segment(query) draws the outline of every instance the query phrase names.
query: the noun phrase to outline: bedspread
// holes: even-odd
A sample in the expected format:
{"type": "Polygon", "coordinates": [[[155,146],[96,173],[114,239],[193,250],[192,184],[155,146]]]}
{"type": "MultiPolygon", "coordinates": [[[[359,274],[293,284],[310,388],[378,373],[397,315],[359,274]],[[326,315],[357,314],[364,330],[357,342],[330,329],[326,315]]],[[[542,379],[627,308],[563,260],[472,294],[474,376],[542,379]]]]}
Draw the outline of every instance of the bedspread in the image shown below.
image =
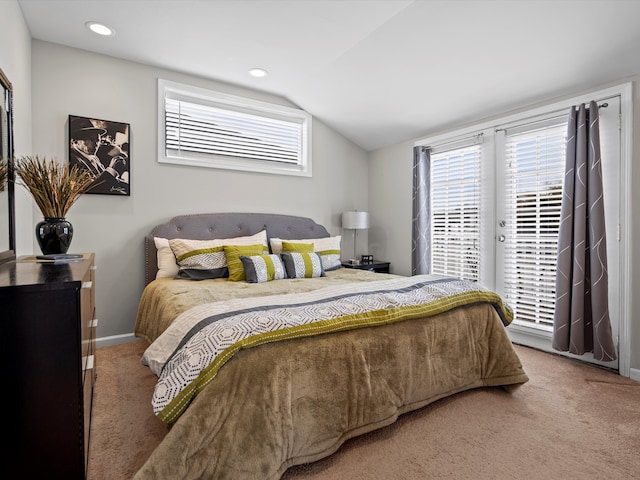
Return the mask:
{"type": "Polygon", "coordinates": [[[315,461],[331,454],[347,439],[393,423],[399,414],[413,410],[455,393],[482,386],[502,386],[509,388],[522,384],[528,379],[506,333],[506,329],[494,306],[484,303],[459,308],[427,318],[420,318],[379,326],[266,344],[237,352],[218,372],[215,379],[204,388],[169,431],[166,437],[135,476],[135,480],[167,478],[234,480],[277,480],[289,466],[315,461]]]}
{"type": "Polygon", "coordinates": [[[336,286],[303,293],[230,300],[201,305],[184,312],[144,354],[143,362],[149,365],[155,373],[160,375],[153,397],[154,412],[165,422],[173,423],[187,407],[191,401],[216,375],[220,368],[242,348],[250,348],[266,343],[353,329],[378,326],[414,318],[432,316],[465,305],[484,302],[494,305],[505,326],[512,320],[512,313],[497,294],[481,287],[476,283],[453,278],[435,278],[429,274],[411,277],[389,278],[376,282],[336,286]]]}

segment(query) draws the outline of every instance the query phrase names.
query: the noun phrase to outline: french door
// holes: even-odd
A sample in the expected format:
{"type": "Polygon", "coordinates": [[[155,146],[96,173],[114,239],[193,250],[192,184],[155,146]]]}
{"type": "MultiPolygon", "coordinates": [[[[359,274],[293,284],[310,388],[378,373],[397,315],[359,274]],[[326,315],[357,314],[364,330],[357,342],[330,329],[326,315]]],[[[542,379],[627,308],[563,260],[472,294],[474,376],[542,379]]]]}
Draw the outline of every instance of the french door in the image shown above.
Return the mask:
{"type": "MultiPolygon", "coordinates": [[[[495,133],[495,174],[496,184],[495,235],[495,288],[514,310],[515,318],[508,330],[513,341],[552,352],[551,341],[553,326],[557,246],[564,174],[567,116],[555,114],[497,129],[495,133]]],[[[620,316],[620,264],[619,230],[620,220],[620,97],[606,100],[607,106],[599,108],[602,165],[603,177],[609,283],[609,307],[613,338],[617,344],[620,316]]],[[[590,353],[578,358],[617,369],[618,362],[598,362],[590,353]]]]}

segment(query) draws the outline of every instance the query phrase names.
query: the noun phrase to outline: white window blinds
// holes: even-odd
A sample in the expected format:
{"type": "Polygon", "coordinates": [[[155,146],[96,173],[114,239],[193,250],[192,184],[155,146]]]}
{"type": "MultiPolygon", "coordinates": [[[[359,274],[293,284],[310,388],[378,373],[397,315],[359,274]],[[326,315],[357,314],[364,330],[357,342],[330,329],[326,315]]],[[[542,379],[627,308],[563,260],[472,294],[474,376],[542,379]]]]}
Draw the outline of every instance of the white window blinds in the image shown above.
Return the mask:
{"type": "Polygon", "coordinates": [[[475,281],[479,280],[480,224],[480,186],[481,144],[475,144],[441,152],[434,148],[431,155],[430,186],[431,228],[431,272],[475,281]]]}
{"type": "Polygon", "coordinates": [[[504,282],[504,293],[506,300],[514,310],[516,323],[551,331],[553,324],[554,300],[558,236],[565,162],[566,123],[528,131],[508,130],[505,138],[506,158],[505,184],[506,196],[505,207],[504,282]]]}
{"type": "Polygon", "coordinates": [[[311,176],[311,167],[309,149],[310,117],[303,111],[242,98],[187,86],[176,86],[170,82],[160,81],[159,88],[162,94],[161,105],[163,121],[161,128],[163,158],[166,162],[273,173],[297,174],[311,176]]]}

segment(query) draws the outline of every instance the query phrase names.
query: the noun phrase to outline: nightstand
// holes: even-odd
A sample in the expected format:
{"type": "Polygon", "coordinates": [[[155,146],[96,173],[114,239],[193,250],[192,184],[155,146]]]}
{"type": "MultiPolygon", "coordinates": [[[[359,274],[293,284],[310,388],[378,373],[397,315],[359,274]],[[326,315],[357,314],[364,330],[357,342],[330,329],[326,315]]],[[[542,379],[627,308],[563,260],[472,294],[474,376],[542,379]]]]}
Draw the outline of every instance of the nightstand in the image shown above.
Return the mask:
{"type": "Polygon", "coordinates": [[[343,262],[342,266],[346,268],[358,269],[362,270],[366,270],[378,273],[389,273],[390,266],[390,262],[376,261],[371,263],[361,264],[354,264],[347,262],[343,262]]]}

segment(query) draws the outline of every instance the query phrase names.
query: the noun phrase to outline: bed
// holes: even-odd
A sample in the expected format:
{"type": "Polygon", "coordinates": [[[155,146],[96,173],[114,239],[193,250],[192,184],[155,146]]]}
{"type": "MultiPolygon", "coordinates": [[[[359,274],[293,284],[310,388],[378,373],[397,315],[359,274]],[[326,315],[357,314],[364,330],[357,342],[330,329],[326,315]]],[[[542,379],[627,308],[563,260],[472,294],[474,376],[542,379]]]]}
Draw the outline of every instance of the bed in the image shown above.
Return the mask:
{"type": "Polygon", "coordinates": [[[325,228],[307,217],[258,213],[219,213],[178,216],[154,228],[145,239],[145,284],[136,319],[135,334],[151,343],[142,360],[159,378],[151,403],[157,416],[169,426],[166,437],[136,474],[135,479],[179,478],[188,479],[278,480],[290,466],[316,461],[334,453],[347,439],[392,424],[398,416],[459,392],[481,387],[498,387],[511,391],[529,380],[505,331],[512,318],[510,308],[493,292],[460,280],[428,275],[407,277],[340,268],[339,236],[331,236],[325,228]],[[225,253],[227,271],[217,270],[221,248],[225,253]],[[191,260],[201,254],[207,262],[191,260]]]}

